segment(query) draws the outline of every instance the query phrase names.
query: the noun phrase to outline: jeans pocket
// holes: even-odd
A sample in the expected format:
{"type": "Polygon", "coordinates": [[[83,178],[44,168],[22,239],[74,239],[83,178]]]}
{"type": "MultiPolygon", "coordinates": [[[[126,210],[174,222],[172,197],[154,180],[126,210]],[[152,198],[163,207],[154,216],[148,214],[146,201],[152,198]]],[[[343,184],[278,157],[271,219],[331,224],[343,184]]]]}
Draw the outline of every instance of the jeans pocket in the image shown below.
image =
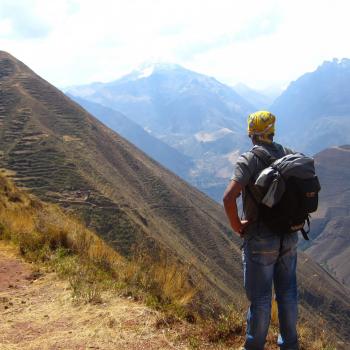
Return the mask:
{"type": "Polygon", "coordinates": [[[250,239],[245,246],[246,252],[246,256],[253,262],[257,264],[264,265],[268,265],[272,264],[276,262],[279,255],[279,239],[275,237],[265,238],[264,239],[257,237],[250,239]]]}
{"type": "Polygon", "coordinates": [[[276,262],[278,255],[278,251],[253,251],[250,255],[250,260],[254,262],[255,263],[262,265],[270,265],[276,262]]]}

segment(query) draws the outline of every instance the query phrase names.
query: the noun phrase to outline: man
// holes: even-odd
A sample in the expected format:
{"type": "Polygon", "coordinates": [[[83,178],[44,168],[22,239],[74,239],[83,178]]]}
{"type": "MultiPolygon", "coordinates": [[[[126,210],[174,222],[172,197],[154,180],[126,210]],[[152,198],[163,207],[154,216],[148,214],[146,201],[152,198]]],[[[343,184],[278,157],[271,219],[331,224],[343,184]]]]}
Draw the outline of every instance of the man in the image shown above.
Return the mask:
{"type": "MultiPolygon", "coordinates": [[[[259,219],[258,204],[262,194],[258,192],[254,184],[258,175],[266,166],[263,160],[250,151],[243,154],[238,158],[234,174],[225,191],[223,200],[226,213],[231,225],[232,229],[244,239],[242,254],[244,273],[244,285],[250,305],[247,315],[247,330],[244,350],[263,350],[269,326],[271,314],[272,282],[273,283],[278,307],[280,334],[278,338],[278,344],[282,350],[298,350],[298,342],[296,329],[297,315],[297,293],[296,272],[297,254],[296,250],[298,237],[297,233],[273,232],[264,225],[259,219]],[[242,194],[244,220],[239,219],[237,207],[237,199],[242,194]]],[[[273,141],[275,120],[275,116],[268,111],[258,111],[248,116],[248,134],[253,144],[261,147],[276,159],[292,152],[273,141]]]]}

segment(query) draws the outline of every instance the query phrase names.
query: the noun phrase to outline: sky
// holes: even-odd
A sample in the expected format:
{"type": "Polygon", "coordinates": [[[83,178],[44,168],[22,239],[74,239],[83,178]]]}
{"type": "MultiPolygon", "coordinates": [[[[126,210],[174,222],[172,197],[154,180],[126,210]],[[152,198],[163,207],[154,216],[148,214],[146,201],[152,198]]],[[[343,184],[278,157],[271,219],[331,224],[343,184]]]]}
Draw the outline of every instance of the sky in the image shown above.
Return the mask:
{"type": "Polygon", "coordinates": [[[195,71],[212,76],[226,84],[232,85],[242,82],[253,88],[262,89],[273,87],[284,87],[304,73],[315,70],[323,61],[335,58],[350,58],[350,1],[344,0],[189,0],[0,0],[0,49],[9,52],[51,83],[61,88],[98,81],[112,81],[128,73],[145,62],[165,62],[176,63],[195,71]]]}

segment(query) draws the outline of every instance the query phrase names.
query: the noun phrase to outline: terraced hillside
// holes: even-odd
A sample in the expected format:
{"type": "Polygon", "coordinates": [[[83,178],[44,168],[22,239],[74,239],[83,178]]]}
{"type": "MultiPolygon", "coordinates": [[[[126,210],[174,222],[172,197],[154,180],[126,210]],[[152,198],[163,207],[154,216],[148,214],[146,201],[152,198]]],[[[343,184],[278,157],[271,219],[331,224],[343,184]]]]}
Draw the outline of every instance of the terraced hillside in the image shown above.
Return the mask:
{"type": "MultiPolygon", "coordinates": [[[[8,54],[0,51],[0,117],[1,121],[0,136],[0,167],[9,169],[18,185],[28,188],[42,199],[57,203],[79,214],[89,226],[121,253],[128,256],[132,255],[135,246],[144,248],[154,258],[160,250],[184,263],[189,264],[193,283],[200,287],[204,296],[214,298],[221,304],[242,302],[243,296],[239,240],[231,235],[221,206],[171,173],[99,122],[58,90],[39,77],[23,64],[8,54]]],[[[350,333],[346,325],[350,324],[350,301],[348,291],[316,264],[302,255],[299,267],[299,279],[302,285],[303,309],[307,309],[311,318],[315,319],[320,315],[327,320],[327,324],[344,337],[350,333]]]]}
{"type": "Polygon", "coordinates": [[[0,57],[1,89],[0,99],[2,122],[0,138],[2,155],[1,166],[13,171],[17,184],[28,188],[45,200],[56,202],[80,214],[89,225],[94,228],[112,245],[127,256],[134,244],[159,245],[170,252],[174,252],[185,261],[195,263],[215,288],[217,296],[232,296],[240,290],[239,248],[222,233],[229,233],[221,208],[213,202],[147,157],[133,146],[96,120],[55,88],[37,76],[22,64],[3,52],[0,57]]]}
{"type": "Polygon", "coordinates": [[[350,221],[350,190],[349,186],[350,168],[350,145],[344,145],[344,146],[328,148],[318,153],[315,157],[317,169],[321,182],[322,190],[320,193],[320,200],[321,210],[319,210],[312,233],[314,238],[309,246],[305,247],[308,254],[325,267],[340,281],[349,287],[350,285],[350,267],[348,263],[350,252],[350,238],[348,233],[350,221]]]}

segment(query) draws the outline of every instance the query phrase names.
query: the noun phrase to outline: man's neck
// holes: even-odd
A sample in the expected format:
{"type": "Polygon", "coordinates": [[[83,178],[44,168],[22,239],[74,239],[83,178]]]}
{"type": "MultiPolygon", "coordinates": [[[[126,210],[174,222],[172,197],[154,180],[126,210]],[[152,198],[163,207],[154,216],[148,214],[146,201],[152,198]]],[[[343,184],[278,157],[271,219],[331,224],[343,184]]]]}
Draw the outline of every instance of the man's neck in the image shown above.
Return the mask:
{"type": "Polygon", "coordinates": [[[253,145],[264,146],[268,146],[273,144],[274,143],[273,140],[270,142],[258,140],[257,141],[253,141],[253,145]]]}

